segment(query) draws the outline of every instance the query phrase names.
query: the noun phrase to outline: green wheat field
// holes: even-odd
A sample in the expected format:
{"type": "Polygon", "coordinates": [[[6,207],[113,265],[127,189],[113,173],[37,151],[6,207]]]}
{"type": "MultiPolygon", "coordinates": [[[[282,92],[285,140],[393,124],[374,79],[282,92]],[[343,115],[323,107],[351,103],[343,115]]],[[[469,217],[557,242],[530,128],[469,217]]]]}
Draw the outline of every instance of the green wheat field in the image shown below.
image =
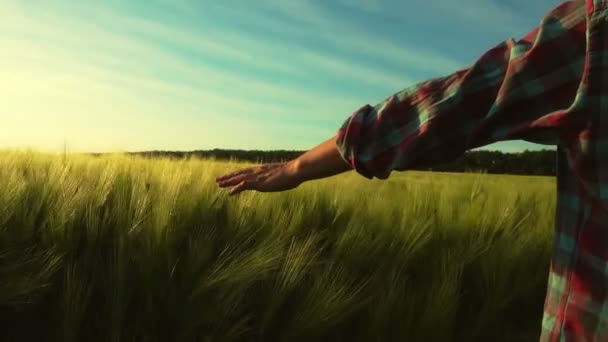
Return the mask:
{"type": "Polygon", "coordinates": [[[214,178],[247,164],[191,159],[183,160],[153,159],[121,155],[94,156],[45,154],[33,152],[0,152],[0,329],[3,341],[534,341],[538,340],[551,251],[555,204],[555,178],[419,172],[396,172],[387,180],[368,180],[352,172],[303,185],[292,191],[281,193],[246,193],[232,198],[215,186],[214,178]]]}

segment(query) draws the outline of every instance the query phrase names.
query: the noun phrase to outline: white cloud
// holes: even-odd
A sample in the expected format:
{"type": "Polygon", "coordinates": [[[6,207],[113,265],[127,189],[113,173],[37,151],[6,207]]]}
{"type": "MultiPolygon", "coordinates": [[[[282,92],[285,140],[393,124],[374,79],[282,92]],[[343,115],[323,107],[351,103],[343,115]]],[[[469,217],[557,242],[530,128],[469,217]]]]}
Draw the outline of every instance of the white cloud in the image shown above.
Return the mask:
{"type": "MultiPolygon", "coordinates": [[[[119,83],[138,88],[157,88],[162,84],[162,90],[174,89],[176,93],[201,92],[223,96],[215,87],[231,89],[229,94],[223,94],[226,104],[238,102],[235,97],[253,100],[267,100],[286,98],[295,104],[305,105],[317,102],[322,93],[311,90],[303,90],[294,86],[278,84],[225,70],[214,68],[201,63],[193,64],[167,49],[160,48],[145,41],[97,29],[88,29],[84,38],[69,34],[75,27],[63,27],[57,22],[49,22],[36,26],[40,21],[31,20],[26,23],[37,31],[47,33],[40,41],[33,42],[4,38],[0,39],[7,52],[4,57],[12,56],[16,60],[27,59],[31,64],[22,65],[22,69],[38,65],[50,70],[58,69],[65,74],[79,75],[89,80],[119,83]],[[153,74],[161,70],[171,74],[176,79],[185,81],[162,82],[153,74]],[[54,36],[67,37],[59,41],[45,38],[54,36]],[[97,70],[94,75],[88,75],[86,71],[97,70]],[[91,48],[87,52],[84,48],[91,48]]],[[[337,97],[326,102],[329,106],[350,104],[355,99],[346,97],[343,101],[337,97]]],[[[261,109],[269,110],[268,106],[261,109]]]]}
{"type": "MultiPolygon", "coordinates": [[[[261,98],[259,91],[264,90],[267,94],[300,102],[316,101],[322,93],[315,92],[314,88],[306,89],[290,84],[278,84],[240,74],[236,74],[231,70],[221,70],[209,67],[200,62],[194,65],[167,48],[161,48],[148,42],[139,36],[136,38],[99,28],[86,19],[54,17],[48,14],[44,15],[37,13],[35,17],[13,11],[12,22],[1,24],[0,26],[27,28],[32,32],[38,32],[39,40],[46,48],[63,49],[63,55],[69,57],[76,51],[86,49],[92,52],[85,58],[101,63],[116,62],[116,58],[106,57],[114,55],[128,56],[131,61],[119,61],[120,65],[132,64],[126,70],[143,73],[152,65],[175,72],[190,79],[209,84],[220,84],[232,83],[236,92],[247,85],[255,84],[254,88],[239,92],[245,96],[253,92],[252,97],[261,98]],[[86,32],[86,35],[74,35],[73,32],[86,32]]],[[[396,90],[412,82],[404,73],[388,72],[380,68],[366,66],[304,47],[281,42],[270,42],[252,38],[245,33],[225,31],[209,32],[204,35],[191,33],[185,30],[141,19],[117,16],[99,9],[96,12],[96,19],[107,23],[114,31],[143,34],[156,39],[165,39],[195,52],[203,58],[208,55],[235,60],[244,65],[258,67],[275,72],[282,72],[302,77],[313,75],[325,76],[331,75],[344,81],[383,87],[396,90]]]]}
{"type": "Polygon", "coordinates": [[[436,13],[438,17],[445,17],[446,21],[467,27],[476,32],[492,32],[503,39],[522,36],[533,29],[540,21],[543,15],[563,1],[559,0],[541,0],[537,1],[519,0],[504,1],[498,0],[468,0],[454,1],[432,0],[411,0],[410,5],[414,7],[422,6],[436,13]]]}
{"type": "MultiPolygon", "coordinates": [[[[442,71],[455,69],[462,66],[462,62],[447,56],[444,52],[424,50],[417,46],[407,45],[403,42],[399,43],[392,41],[390,37],[371,34],[363,22],[351,23],[344,17],[332,15],[323,10],[323,2],[306,0],[272,0],[273,7],[280,10],[282,14],[292,20],[302,22],[309,26],[313,26],[326,34],[322,36],[349,51],[358,51],[366,53],[379,59],[391,60],[397,64],[413,66],[431,71],[442,71]]],[[[396,10],[397,5],[389,4],[384,6],[378,1],[370,1],[372,8],[386,9],[374,15],[386,15],[390,14],[397,15],[405,10],[396,10]]],[[[363,9],[370,9],[370,5],[363,2],[353,5],[363,9]]],[[[410,8],[413,13],[416,6],[400,5],[399,7],[410,8]]]]}
{"type": "MultiPolygon", "coordinates": [[[[266,30],[289,35],[294,40],[282,40],[279,36],[261,40],[257,35],[239,26],[193,30],[187,27],[108,10],[102,5],[82,5],[92,16],[63,15],[56,9],[22,9],[20,4],[0,2],[0,12],[6,15],[0,23],[1,36],[0,92],[8,99],[3,104],[4,114],[0,114],[0,145],[35,143],[60,147],[65,136],[72,141],[76,149],[99,150],[108,145],[130,149],[160,148],[175,149],[211,148],[215,146],[243,148],[254,142],[262,148],[307,148],[312,140],[320,141],[333,133],[346,117],[362,104],[379,100],[377,94],[399,90],[415,81],[407,72],[412,66],[431,72],[452,71],[460,63],[435,51],[426,51],[414,46],[399,46],[387,38],[368,33],[365,29],[329,15],[317,3],[293,1],[279,3],[281,7],[272,8],[257,6],[249,12],[238,12],[217,2],[204,5],[220,14],[266,30]],[[378,91],[365,99],[338,88],[329,92],[321,86],[328,76],[346,84],[360,84],[378,91]],[[236,69],[216,67],[205,62],[211,58],[229,61],[246,69],[257,69],[259,73],[240,73],[236,69]],[[315,49],[300,42],[313,38],[333,44],[336,49],[326,50],[315,49]],[[200,61],[181,55],[174,48],[186,49],[200,61]],[[355,58],[359,53],[371,58],[371,63],[355,58]],[[282,13],[283,18],[272,16],[268,10],[282,13]],[[265,73],[278,75],[282,77],[265,77],[265,73]],[[316,37],[314,32],[323,32],[323,37],[316,37]],[[291,79],[306,80],[305,85],[291,79]]],[[[359,5],[364,11],[374,11],[375,1],[359,5]]]]}
{"type": "MultiPolygon", "coordinates": [[[[211,9],[237,22],[243,22],[270,32],[274,32],[287,35],[291,37],[305,40],[316,39],[323,41],[339,49],[344,53],[353,56],[360,54],[364,55],[379,63],[383,61],[388,62],[392,65],[401,65],[405,71],[415,65],[417,69],[438,73],[449,71],[461,67],[463,63],[437,51],[428,51],[416,46],[409,46],[397,43],[386,37],[370,34],[364,25],[350,23],[343,18],[330,15],[323,10],[321,1],[295,0],[269,0],[260,5],[251,7],[246,11],[235,11],[234,6],[230,4],[217,2],[205,4],[204,10],[211,9]]],[[[189,4],[182,3],[180,15],[203,15],[189,4]]],[[[247,36],[248,32],[239,32],[237,33],[247,36]]]]}
{"type": "Polygon", "coordinates": [[[385,13],[390,12],[393,8],[392,4],[385,4],[380,0],[359,0],[355,1],[341,0],[339,2],[344,6],[355,8],[365,12],[374,13],[380,13],[384,12],[385,13]]]}

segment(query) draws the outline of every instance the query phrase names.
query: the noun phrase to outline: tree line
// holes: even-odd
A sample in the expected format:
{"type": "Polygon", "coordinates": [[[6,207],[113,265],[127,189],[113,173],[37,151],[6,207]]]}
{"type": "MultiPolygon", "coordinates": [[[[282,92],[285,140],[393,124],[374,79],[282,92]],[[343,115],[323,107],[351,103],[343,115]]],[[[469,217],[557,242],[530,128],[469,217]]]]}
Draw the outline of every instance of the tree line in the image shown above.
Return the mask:
{"type": "MultiPolygon", "coordinates": [[[[526,151],[519,153],[505,153],[498,151],[488,151],[479,150],[475,151],[469,151],[457,159],[450,162],[435,165],[431,167],[414,168],[415,170],[426,171],[457,172],[483,172],[495,174],[536,175],[555,176],[557,167],[556,156],[556,150],[526,151]]],[[[278,150],[272,151],[250,150],[212,149],[214,150],[206,150],[182,152],[172,151],[160,151],[132,152],[131,154],[154,158],[187,158],[191,157],[220,160],[234,160],[258,163],[265,163],[286,161],[296,158],[306,151],[278,150]]]]}

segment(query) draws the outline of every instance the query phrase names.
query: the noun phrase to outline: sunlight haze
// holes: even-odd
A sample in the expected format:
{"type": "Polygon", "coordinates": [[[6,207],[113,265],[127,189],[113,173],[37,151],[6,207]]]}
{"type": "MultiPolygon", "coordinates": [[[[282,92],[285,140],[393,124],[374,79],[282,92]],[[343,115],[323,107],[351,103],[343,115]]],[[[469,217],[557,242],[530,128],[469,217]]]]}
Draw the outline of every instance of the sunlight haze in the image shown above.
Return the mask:
{"type": "MultiPolygon", "coordinates": [[[[522,0],[463,0],[456,3],[434,0],[410,0],[312,1],[296,0],[246,1],[5,1],[0,2],[1,59],[0,68],[2,107],[0,126],[0,148],[31,148],[60,152],[66,143],[70,151],[95,151],[188,150],[222,148],[251,149],[308,149],[334,134],[351,113],[365,104],[375,104],[403,88],[428,78],[446,75],[473,62],[485,51],[509,37],[520,37],[536,26],[543,14],[560,2],[545,0],[530,2],[522,0]]],[[[512,151],[527,149],[552,148],[516,141],[490,145],[485,148],[512,151]]]]}

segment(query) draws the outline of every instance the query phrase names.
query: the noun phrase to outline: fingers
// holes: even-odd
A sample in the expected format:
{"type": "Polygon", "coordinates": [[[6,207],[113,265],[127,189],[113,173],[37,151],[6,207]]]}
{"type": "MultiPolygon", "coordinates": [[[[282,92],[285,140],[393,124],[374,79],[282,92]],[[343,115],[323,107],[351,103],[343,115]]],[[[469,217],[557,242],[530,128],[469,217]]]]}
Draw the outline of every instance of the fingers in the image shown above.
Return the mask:
{"type": "Polygon", "coordinates": [[[232,173],[219,177],[216,178],[216,182],[219,182],[224,181],[237,176],[242,175],[249,174],[253,172],[254,170],[254,168],[245,168],[247,169],[242,169],[232,173]]]}
{"type": "Polygon", "coordinates": [[[220,188],[231,187],[239,184],[244,181],[251,181],[256,176],[253,174],[239,174],[241,175],[234,176],[230,178],[220,181],[217,183],[220,188]]]}
{"type": "Polygon", "coordinates": [[[232,196],[236,195],[246,190],[250,190],[252,189],[251,187],[252,183],[245,180],[241,182],[236,186],[230,190],[229,195],[232,196]]]}
{"type": "Polygon", "coordinates": [[[216,178],[216,182],[220,182],[237,176],[250,174],[264,172],[270,169],[275,168],[281,164],[282,163],[267,163],[269,164],[264,164],[256,167],[252,167],[239,170],[229,174],[221,176],[216,178]]]}
{"type": "Polygon", "coordinates": [[[272,186],[266,184],[271,177],[275,169],[277,169],[280,165],[278,162],[273,164],[267,164],[255,167],[244,169],[216,178],[217,185],[221,188],[225,188],[234,187],[229,191],[229,195],[235,195],[247,190],[272,191],[272,186]]]}
{"type": "Polygon", "coordinates": [[[229,195],[235,195],[247,190],[267,191],[263,185],[268,178],[267,174],[252,174],[248,175],[243,175],[235,177],[227,181],[220,183],[220,187],[228,187],[235,186],[229,191],[229,195]]]}

